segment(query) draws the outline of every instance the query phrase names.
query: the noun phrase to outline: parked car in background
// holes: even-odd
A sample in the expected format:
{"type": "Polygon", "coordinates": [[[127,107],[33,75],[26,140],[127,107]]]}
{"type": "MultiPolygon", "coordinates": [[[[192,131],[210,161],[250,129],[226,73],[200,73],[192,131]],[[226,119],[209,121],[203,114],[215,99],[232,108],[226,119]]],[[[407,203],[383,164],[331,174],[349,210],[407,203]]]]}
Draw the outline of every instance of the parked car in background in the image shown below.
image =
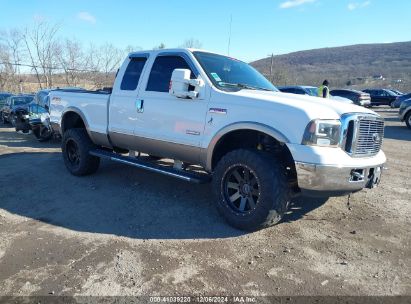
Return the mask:
{"type": "Polygon", "coordinates": [[[411,99],[409,99],[402,102],[399,111],[399,117],[401,121],[405,122],[408,128],[411,129],[411,99]]]}
{"type": "Polygon", "coordinates": [[[339,96],[334,96],[330,94],[330,99],[341,102],[349,104],[353,104],[355,103],[351,100],[347,98],[339,96]]]}
{"type": "MultiPolygon", "coordinates": [[[[302,95],[313,96],[317,97],[318,88],[317,87],[309,86],[279,86],[281,87],[277,87],[281,92],[288,93],[297,94],[302,95]]],[[[338,96],[334,96],[330,95],[330,99],[350,104],[354,103],[350,100],[346,98],[338,96]]]]}
{"type": "Polygon", "coordinates": [[[35,103],[44,108],[47,110],[49,110],[50,103],[49,98],[49,93],[53,90],[51,89],[44,89],[37,92],[34,98],[35,103]]]}
{"type": "Polygon", "coordinates": [[[406,100],[411,99],[411,93],[407,93],[409,94],[404,94],[397,97],[396,99],[391,105],[392,108],[398,108],[400,107],[402,102],[406,100]]]}
{"type": "Polygon", "coordinates": [[[32,101],[26,108],[20,108],[18,112],[17,111],[15,115],[16,127],[15,125],[16,131],[21,131],[25,133],[32,131],[35,137],[40,141],[46,141],[52,138],[54,134],[51,127],[50,122],[50,117],[48,109],[32,101]]]}
{"type": "Polygon", "coordinates": [[[395,89],[390,89],[390,91],[391,91],[400,96],[400,95],[404,95],[404,93],[395,89]]]}
{"type": "Polygon", "coordinates": [[[355,104],[361,106],[370,106],[371,104],[371,98],[369,94],[364,92],[359,91],[350,89],[334,89],[336,90],[331,90],[330,93],[333,96],[337,96],[349,99],[350,100],[355,104]]]}
{"type": "Polygon", "coordinates": [[[1,110],[4,106],[8,97],[12,96],[13,94],[6,92],[0,92],[0,112],[1,110]]]}
{"type": "Polygon", "coordinates": [[[29,113],[29,108],[32,106],[36,105],[34,101],[31,102],[27,104],[24,104],[14,107],[10,115],[10,120],[12,124],[15,128],[16,132],[22,131],[24,133],[28,133],[31,129],[29,123],[22,117],[25,115],[29,113]]]}
{"type": "Polygon", "coordinates": [[[13,117],[12,112],[13,114],[13,110],[17,110],[18,108],[26,105],[33,101],[34,97],[33,95],[15,95],[7,98],[6,102],[3,108],[2,107],[1,116],[3,124],[10,123],[14,124],[13,123],[12,119],[13,117]]]}
{"type": "Polygon", "coordinates": [[[362,91],[371,95],[371,106],[389,105],[390,106],[392,105],[398,96],[399,95],[395,93],[390,90],[386,89],[367,89],[362,91]]]}
{"type": "Polygon", "coordinates": [[[280,86],[278,87],[277,87],[281,92],[288,93],[303,95],[316,96],[317,96],[317,92],[318,88],[317,87],[309,86],[280,86]]]}

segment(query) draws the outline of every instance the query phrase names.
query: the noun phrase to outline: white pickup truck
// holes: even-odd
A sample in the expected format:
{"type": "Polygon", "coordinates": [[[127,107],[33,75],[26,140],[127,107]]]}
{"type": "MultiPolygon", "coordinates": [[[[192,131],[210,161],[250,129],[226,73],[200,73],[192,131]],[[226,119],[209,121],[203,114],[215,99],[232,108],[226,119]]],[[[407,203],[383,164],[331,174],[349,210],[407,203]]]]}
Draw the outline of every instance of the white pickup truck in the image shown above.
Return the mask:
{"type": "Polygon", "coordinates": [[[246,63],[229,57],[194,49],[171,49],[130,53],[118,71],[112,92],[56,90],[50,93],[52,126],[62,135],[62,149],[65,165],[72,174],[79,176],[94,173],[98,168],[101,157],[193,182],[212,182],[218,209],[228,222],[239,229],[254,230],[277,223],[287,210],[290,199],[294,194],[329,196],[344,195],[378,185],[386,157],[381,149],[384,131],[384,121],[380,116],[366,108],[325,99],[281,93],[267,79],[246,63]],[[138,151],[156,157],[137,157],[126,154],[130,151],[138,151]],[[168,167],[159,157],[173,160],[168,167]]]}

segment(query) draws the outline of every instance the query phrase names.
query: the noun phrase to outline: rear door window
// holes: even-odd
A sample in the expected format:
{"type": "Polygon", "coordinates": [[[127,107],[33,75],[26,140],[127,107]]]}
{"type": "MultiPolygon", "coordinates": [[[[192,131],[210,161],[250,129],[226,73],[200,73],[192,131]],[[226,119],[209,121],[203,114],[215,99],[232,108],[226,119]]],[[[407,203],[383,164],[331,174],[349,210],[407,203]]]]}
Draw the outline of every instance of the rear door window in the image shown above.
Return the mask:
{"type": "Polygon", "coordinates": [[[123,90],[127,90],[132,91],[136,90],[140,78],[145,64],[147,60],[147,58],[143,57],[134,57],[136,58],[132,58],[127,67],[121,83],[120,89],[123,90]]]}
{"type": "Polygon", "coordinates": [[[191,72],[191,78],[194,79],[196,77],[191,69],[185,59],[180,56],[158,56],[155,60],[149,78],[147,86],[146,91],[165,92],[168,92],[172,73],[176,69],[189,69],[191,72]]]}

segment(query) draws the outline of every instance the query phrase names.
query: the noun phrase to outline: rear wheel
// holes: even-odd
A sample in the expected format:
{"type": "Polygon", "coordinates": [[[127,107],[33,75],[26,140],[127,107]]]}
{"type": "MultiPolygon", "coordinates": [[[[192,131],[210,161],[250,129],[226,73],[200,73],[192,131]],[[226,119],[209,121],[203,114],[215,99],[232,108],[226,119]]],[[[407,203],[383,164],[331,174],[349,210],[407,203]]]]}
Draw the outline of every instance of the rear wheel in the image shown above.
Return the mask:
{"type": "Polygon", "coordinates": [[[411,111],[407,113],[405,117],[405,121],[408,128],[411,129],[411,111]]]}
{"type": "Polygon", "coordinates": [[[289,199],[289,189],[284,169],[276,160],[261,152],[241,149],[229,153],[222,158],[215,169],[213,180],[213,186],[217,200],[217,207],[219,211],[229,224],[241,230],[253,231],[276,224],[281,220],[288,207],[289,199]]]}
{"type": "Polygon", "coordinates": [[[95,146],[90,139],[85,129],[80,129],[76,128],[74,129],[70,129],[65,132],[63,136],[62,145],[62,151],[64,162],[67,168],[71,174],[78,176],[88,175],[93,173],[97,171],[100,162],[100,158],[90,155],[89,151],[95,148],[95,146]]]}

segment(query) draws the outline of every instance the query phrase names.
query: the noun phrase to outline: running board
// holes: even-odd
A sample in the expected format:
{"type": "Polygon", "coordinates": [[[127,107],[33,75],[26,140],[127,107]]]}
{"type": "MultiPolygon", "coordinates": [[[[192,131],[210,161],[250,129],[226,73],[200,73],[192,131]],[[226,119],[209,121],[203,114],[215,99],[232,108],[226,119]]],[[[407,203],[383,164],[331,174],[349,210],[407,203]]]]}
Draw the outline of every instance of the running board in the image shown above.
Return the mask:
{"type": "Polygon", "coordinates": [[[90,150],[89,154],[98,157],[125,164],[139,168],[169,176],[184,180],[188,182],[200,184],[207,183],[211,181],[210,175],[204,174],[185,171],[177,170],[171,167],[166,167],[162,166],[146,161],[136,158],[124,156],[111,152],[100,149],[90,150]]]}

